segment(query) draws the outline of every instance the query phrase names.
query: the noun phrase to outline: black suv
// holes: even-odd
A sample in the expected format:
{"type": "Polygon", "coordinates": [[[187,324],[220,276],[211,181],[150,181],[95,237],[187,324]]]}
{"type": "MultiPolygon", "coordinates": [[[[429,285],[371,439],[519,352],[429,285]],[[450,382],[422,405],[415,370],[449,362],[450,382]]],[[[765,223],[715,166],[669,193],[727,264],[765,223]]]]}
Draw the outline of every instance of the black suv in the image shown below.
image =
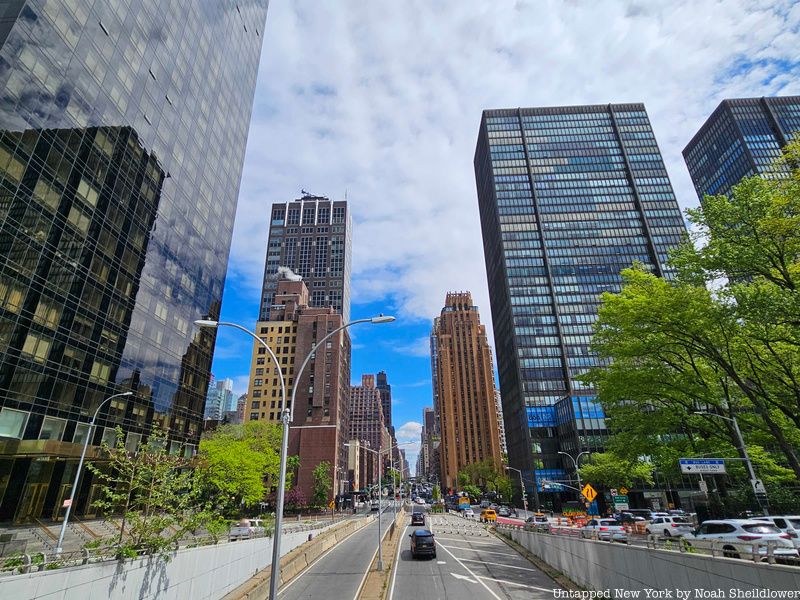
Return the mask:
{"type": "Polygon", "coordinates": [[[413,512],[411,518],[411,525],[425,525],[425,518],[424,513],[418,512],[413,512]]]}
{"type": "Polygon", "coordinates": [[[434,535],[430,530],[420,529],[410,533],[411,543],[410,549],[413,558],[417,558],[419,556],[429,556],[436,559],[436,547],[434,539],[434,535]]]}

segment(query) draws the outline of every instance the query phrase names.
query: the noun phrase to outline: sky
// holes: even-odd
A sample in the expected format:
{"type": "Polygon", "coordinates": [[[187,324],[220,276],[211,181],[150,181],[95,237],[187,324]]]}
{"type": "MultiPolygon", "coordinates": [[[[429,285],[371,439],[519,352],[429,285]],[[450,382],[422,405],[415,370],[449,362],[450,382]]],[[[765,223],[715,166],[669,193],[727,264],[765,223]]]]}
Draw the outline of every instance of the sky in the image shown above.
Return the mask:
{"type": "MultiPolygon", "coordinates": [[[[463,0],[272,0],[269,7],[221,316],[252,329],[257,319],[271,204],[300,198],[302,189],[337,200],[348,198],[354,216],[351,315],[353,319],[384,313],[397,316],[395,324],[353,326],[352,381],[358,383],[362,374],[386,370],[393,394],[393,419],[398,435],[414,470],[423,408],[432,404],[428,338],[433,318],[440,313],[447,291],[471,291],[492,340],[492,327],[472,162],[482,109],[644,102],[682,210],[699,204],[680,152],[723,98],[800,94],[800,3],[747,0],[639,1],[577,0],[497,1],[463,0]]],[[[232,377],[237,395],[246,391],[252,339],[228,327],[219,331],[212,371],[217,378],[232,377]]]]}

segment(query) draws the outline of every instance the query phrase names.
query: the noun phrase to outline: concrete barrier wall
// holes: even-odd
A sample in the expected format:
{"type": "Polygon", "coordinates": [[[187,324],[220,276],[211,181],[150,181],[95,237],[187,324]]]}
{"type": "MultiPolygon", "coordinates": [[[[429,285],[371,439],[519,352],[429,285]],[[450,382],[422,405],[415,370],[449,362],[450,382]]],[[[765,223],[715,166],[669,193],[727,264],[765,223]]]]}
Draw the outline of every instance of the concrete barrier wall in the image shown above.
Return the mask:
{"type": "Polygon", "coordinates": [[[622,544],[543,534],[515,529],[497,528],[497,532],[510,538],[546,563],[567,576],[578,585],[589,590],[603,591],[610,590],[610,598],[621,597],[613,590],[671,590],[670,597],[676,600],[705,597],[698,590],[714,591],[723,590],[725,594],[715,597],[732,598],[731,590],[773,590],[800,591],[800,568],[788,566],[749,562],[744,560],[708,556],[667,550],[655,550],[622,544]],[[675,590],[690,590],[690,595],[681,595],[675,590]]]}
{"type": "MultiPolygon", "coordinates": [[[[168,562],[155,556],[121,562],[115,561],[0,578],[0,597],[18,600],[33,599],[85,600],[94,598],[179,600],[217,600],[246,581],[271,562],[272,538],[260,538],[178,550],[168,562]]],[[[284,555],[307,541],[309,531],[283,533],[281,550],[284,555]]]]}

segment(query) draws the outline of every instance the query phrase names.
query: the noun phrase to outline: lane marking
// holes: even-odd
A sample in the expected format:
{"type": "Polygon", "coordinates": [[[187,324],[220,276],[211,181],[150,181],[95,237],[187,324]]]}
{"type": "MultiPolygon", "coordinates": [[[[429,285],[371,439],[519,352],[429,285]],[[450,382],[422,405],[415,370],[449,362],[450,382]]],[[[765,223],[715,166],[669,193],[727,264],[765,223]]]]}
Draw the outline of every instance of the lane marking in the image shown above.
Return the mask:
{"type": "Polygon", "coordinates": [[[470,578],[470,577],[452,572],[450,572],[451,575],[458,579],[467,581],[471,583],[478,583],[478,581],[470,578]]]}
{"type": "MultiPolygon", "coordinates": [[[[360,594],[368,576],[371,571],[371,566],[377,557],[379,548],[376,548],[371,558],[368,562],[363,576],[354,596],[354,600],[358,600],[360,594]]],[[[382,541],[386,536],[389,529],[388,524],[381,538],[382,541]]],[[[377,519],[375,521],[377,524],[377,519]]]]}
{"type": "Polygon", "coordinates": [[[462,563],[461,559],[459,559],[448,550],[444,547],[442,547],[455,561],[479,582],[496,600],[502,600],[499,596],[486,585],[483,581],[478,578],[474,572],[462,563]]]}
{"type": "Polygon", "coordinates": [[[462,558],[457,560],[469,562],[478,562],[487,565],[491,565],[509,568],[527,571],[536,572],[541,572],[538,570],[529,568],[510,565],[499,563],[490,562],[473,559],[466,559],[462,558]]]}
{"type": "MultiPolygon", "coordinates": [[[[451,549],[460,550],[467,550],[475,552],[479,552],[483,554],[494,554],[504,556],[511,556],[506,552],[495,552],[482,549],[478,548],[472,548],[456,546],[448,545],[447,547],[451,549]]],[[[443,546],[443,544],[439,544],[443,546]]]]}
{"type": "Polygon", "coordinates": [[[399,563],[399,557],[401,552],[402,546],[402,541],[405,535],[409,525],[406,525],[400,538],[397,545],[397,551],[393,565],[392,579],[388,597],[388,600],[393,600],[393,595],[399,563]]]}
{"type": "Polygon", "coordinates": [[[459,538],[440,536],[436,536],[436,539],[441,539],[457,541],[462,542],[467,542],[472,544],[485,545],[500,547],[506,547],[504,543],[486,542],[482,542],[474,541],[469,539],[459,538]]]}
{"type": "Polygon", "coordinates": [[[447,564],[446,561],[437,561],[438,566],[439,565],[442,565],[447,564]]]}
{"type": "Polygon", "coordinates": [[[553,593],[556,588],[552,588],[550,589],[513,582],[489,577],[482,576],[478,576],[479,579],[487,579],[496,582],[508,585],[522,587],[536,590],[551,593],[553,593]]]}

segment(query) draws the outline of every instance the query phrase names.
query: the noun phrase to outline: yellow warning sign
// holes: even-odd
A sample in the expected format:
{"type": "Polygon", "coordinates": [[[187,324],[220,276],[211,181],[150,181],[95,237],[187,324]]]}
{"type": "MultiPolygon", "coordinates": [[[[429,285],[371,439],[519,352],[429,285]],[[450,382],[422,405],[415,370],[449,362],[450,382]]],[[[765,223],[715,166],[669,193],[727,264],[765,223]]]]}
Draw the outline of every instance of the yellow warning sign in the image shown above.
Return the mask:
{"type": "Polygon", "coordinates": [[[584,487],[581,492],[584,497],[590,502],[593,502],[597,495],[596,491],[591,485],[587,483],[584,487]]]}
{"type": "Polygon", "coordinates": [[[335,507],[335,503],[332,499],[329,504],[329,508],[333,509],[335,507]]]}
{"type": "Polygon", "coordinates": [[[627,495],[629,490],[625,487],[624,486],[620,488],[619,489],[619,495],[627,495]]]}

